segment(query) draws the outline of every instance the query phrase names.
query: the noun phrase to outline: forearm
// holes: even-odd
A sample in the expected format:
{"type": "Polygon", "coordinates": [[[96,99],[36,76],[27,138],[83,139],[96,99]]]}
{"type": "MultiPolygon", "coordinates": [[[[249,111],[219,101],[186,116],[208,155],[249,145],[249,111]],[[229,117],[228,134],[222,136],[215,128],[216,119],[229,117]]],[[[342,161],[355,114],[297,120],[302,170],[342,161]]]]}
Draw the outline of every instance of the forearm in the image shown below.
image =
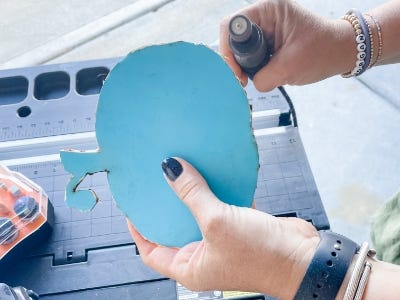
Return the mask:
{"type": "MultiPolygon", "coordinates": [[[[400,31],[400,0],[395,0],[384,4],[367,12],[367,14],[371,15],[377,21],[380,26],[382,37],[383,44],[382,49],[382,56],[376,64],[379,65],[394,63],[400,62],[400,37],[399,39],[400,31]]],[[[377,29],[375,25],[375,36],[374,34],[375,48],[377,49],[378,44],[378,40],[377,29]]]]}
{"type": "MultiPolygon", "coordinates": [[[[376,261],[371,259],[367,259],[372,266],[370,275],[363,296],[362,300],[385,299],[397,299],[400,294],[400,266],[398,266],[380,261],[376,261]]],[[[358,255],[356,255],[351,264],[345,278],[339,291],[336,297],[337,300],[342,300],[344,297],[348,283],[353,272],[355,266],[355,262],[358,255]]]]}
{"type": "Polygon", "coordinates": [[[363,299],[365,300],[374,299],[398,299],[400,292],[400,267],[398,266],[379,261],[373,261],[372,264],[371,274],[367,284],[363,299]]]}
{"type": "MultiPolygon", "coordinates": [[[[377,261],[370,259],[367,260],[372,264],[371,271],[362,299],[364,300],[385,299],[383,300],[397,299],[400,294],[400,266],[395,265],[386,263],[381,261],[377,261]]],[[[339,300],[343,299],[347,286],[353,271],[355,258],[353,262],[348,271],[341,287],[337,295],[336,299],[339,300]]]]}

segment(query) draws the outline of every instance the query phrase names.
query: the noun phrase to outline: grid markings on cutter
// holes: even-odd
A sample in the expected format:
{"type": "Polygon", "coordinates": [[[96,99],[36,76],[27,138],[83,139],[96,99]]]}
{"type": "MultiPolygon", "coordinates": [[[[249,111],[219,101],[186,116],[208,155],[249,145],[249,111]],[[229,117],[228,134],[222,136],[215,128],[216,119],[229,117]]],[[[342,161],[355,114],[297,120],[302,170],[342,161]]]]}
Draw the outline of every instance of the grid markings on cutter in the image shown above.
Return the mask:
{"type": "Polygon", "coordinates": [[[308,195],[308,190],[300,164],[297,155],[297,139],[288,134],[272,134],[270,135],[261,136],[257,139],[260,155],[260,163],[259,178],[255,195],[256,204],[260,209],[264,209],[273,214],[280,214],[292,211],[296,212],[300,209],[307,208],[312,208],[312,203],[308,202],[304,207],[302,199],[308,195]]]}
{"type": "Polygon", "coordinates": [[[87,177],[82,183],[81,188],[89,187],[95,190],[101,200],[90,212],[84,212],[68,207],[64,201],[65,191],[65,185],[69,178],[60,161],[53,161],[34,164],[22,165],[13,167],[14,170],[22,173],[33,178],[36,182],[44,187],[54,207],[55,219],[54,233],[52,236],[52,242],[64,242],[69,240],[95,238],[100,236],[125,233],[128,234],[125,218],[112,199],[111,193],[107,184],[107,180],[105,174],[95,174],[87,177]]]}

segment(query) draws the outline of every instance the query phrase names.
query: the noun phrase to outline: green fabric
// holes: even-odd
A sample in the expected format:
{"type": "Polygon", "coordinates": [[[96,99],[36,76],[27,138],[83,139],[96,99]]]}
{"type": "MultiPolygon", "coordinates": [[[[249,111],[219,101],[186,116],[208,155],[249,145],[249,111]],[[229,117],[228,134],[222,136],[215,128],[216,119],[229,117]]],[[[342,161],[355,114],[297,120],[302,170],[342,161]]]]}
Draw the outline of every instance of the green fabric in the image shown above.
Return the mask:
{"type": "Polygon", "coordinates": [[[400,192],[381,207],[374,216],[371,231],[371,238],[377,253],[379,259],[388,262],[400,265],[400,192]]]}

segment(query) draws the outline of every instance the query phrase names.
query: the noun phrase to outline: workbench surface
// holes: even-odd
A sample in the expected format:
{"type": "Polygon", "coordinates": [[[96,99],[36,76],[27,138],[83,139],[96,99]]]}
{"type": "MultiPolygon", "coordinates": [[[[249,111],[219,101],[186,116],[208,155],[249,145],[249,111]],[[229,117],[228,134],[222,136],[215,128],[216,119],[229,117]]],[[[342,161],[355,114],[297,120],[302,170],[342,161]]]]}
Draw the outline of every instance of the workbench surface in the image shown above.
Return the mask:
{"type": "MultiPolygon", "coordinates": [[[[286,87],[297,111],[300,131],[315,179],[330,220],[332,229],[359,242],[369,238],[370,217],[379,205],[398,190],[400,183],[400,87],[399,64],[375,68],[356,79],[343,79],[338,76],[306,87],[286,87]]],[[[24,1],[2,1],[0,11],[0,69],[83,60],[123,56],[129,52],[146,45],[181,40],[209,44],[216,43],[218,39],[219,23],[222,18],[253,2],[241,0],[139,0],[95,1],[28,0],[24,1]]],[[[356,0],[349,2],[300,0],[299,3],[327,17],[338,18],[352,6],[365,11],[384,1],[376,0],[356,0]]]]}

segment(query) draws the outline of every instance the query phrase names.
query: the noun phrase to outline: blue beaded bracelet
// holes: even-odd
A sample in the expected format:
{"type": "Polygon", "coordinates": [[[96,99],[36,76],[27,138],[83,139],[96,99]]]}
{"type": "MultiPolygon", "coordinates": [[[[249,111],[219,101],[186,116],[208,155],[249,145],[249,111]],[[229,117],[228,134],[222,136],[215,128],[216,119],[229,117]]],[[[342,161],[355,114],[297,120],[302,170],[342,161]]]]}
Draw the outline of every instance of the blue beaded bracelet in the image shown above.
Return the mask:
{"type": "Polygon", "coordinates": [[[341,75],[346,78],[348,77],[361,75],[368,67],[370,63],[371,57],[371,42],[369,33],[369,29],[365,20],[361,13],[355,9],[351,9],[342,18],[350,22],[353,27],[355,31],[357,48],[357,58],[355,66],[351,71],[341,75]]]}
{"type": "Polygon", "coordinates": [[[363,16],[359,11],[355,9],[351,9],[348,13],[353,13],[358,19],[365,37],[365,42],[364,42],[366,46],[365,52],[366,52],[365,62],[363,66],[362,67],[361,71],[353,75],[357,76],[363,73],[368,67],[370,63],[371,57],[371,42],[369,34],[369,30],[366,21],[363,16]]]}

